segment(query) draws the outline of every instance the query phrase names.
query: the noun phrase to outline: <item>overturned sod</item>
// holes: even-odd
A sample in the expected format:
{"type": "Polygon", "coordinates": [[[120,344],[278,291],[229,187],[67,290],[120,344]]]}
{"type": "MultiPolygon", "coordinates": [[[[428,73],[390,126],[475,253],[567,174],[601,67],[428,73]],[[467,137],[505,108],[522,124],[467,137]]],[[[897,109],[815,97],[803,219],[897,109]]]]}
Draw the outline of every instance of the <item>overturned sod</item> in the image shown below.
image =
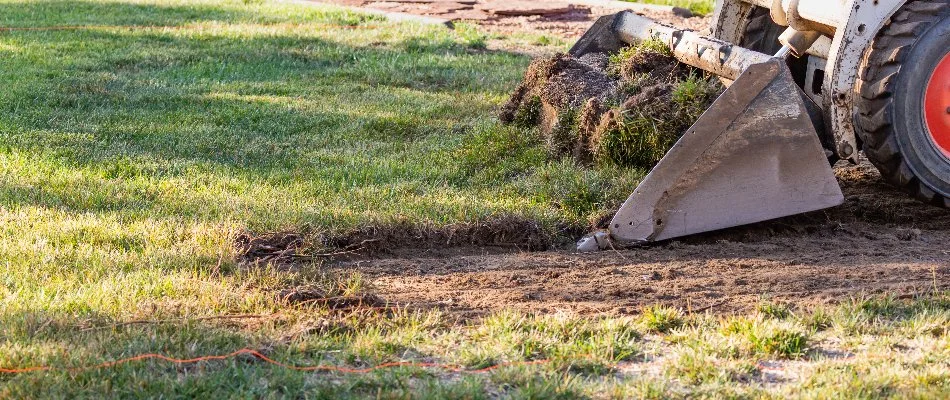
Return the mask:
{"type": "Polygon", "coordinates": [[[501,110],[500,118],[504,123],[539,127],[547,150],[554,157],[569,155],[579,162],[635,167],[650,169],[724,89],[717,79],[677,61],[663,44],[647,41],[612,55],[593,53],[578,57],[562,54],[534,61],[525,74],[524,80],[501,110]]]}

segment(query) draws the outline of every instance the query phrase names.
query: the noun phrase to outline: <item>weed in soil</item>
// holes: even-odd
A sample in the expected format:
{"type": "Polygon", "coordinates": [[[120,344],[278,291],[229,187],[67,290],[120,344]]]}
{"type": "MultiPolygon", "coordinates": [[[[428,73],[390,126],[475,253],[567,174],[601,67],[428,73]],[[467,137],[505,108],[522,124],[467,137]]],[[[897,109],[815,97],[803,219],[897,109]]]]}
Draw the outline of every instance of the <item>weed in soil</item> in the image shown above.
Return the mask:
{"type": "Polygon", "coordinates": [[[646,41],[609,56],[597,53],[576,57],[562,54],[535,61],[526,72],[524,80],[503,108],[500,117],[502,122],[526,126],[539,126],[547,149],[552,156],[558,157],[567,155],[584,164],[593,163],[650,169],[723,90],[718,80],[675,60],[663,44],[653,41],[646,41]]]}
{"type": "Polygon", "coordinates": [[[663,333],[667,333],[674,329],[681,327],[684,324],[682,312],[677,309],[655,305],[644,309],[641,317],[642,323],[649,331],[663,333]]]}

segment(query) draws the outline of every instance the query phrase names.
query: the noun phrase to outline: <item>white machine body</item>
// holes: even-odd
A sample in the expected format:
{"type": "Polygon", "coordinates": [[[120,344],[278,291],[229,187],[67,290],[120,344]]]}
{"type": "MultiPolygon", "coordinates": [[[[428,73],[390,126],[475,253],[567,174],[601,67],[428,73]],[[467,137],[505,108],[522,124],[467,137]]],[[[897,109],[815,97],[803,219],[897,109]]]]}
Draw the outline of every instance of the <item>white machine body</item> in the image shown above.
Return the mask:
{"type": "Polygon", "coordinates": [[[835,136],[834,148],[840,158],[855,161],[858,150],[858,143],[854,126],[854,106],[859,66],[871,42],[892,16],[905,4],[905,0],[719,0],[713,17],[714,37],[732,43],[737,43],[745,29],[749,14],[755,6],[771,9],[771,18],[778,24],[803,32],[818,32],[819,39],[805,51],[811,57],[804,87],[805,92],[822,107],[828,131],[835,136]]]}

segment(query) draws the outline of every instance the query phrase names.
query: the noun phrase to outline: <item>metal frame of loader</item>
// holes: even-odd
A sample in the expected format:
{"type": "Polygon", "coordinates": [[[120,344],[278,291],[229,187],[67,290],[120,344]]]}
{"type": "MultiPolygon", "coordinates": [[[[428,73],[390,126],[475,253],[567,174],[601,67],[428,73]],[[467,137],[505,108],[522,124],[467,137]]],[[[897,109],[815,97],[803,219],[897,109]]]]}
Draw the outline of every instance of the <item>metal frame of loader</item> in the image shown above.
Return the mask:
{"type": "Polygon", "coordinates": [[[713,20],[712,37],[662,24],[628,11],[599,19],[569,52],[576,57],[595,52],[610,53],[648,38],[665,42],[678,60],[721,77],[728,86],[723,95],[705,112],[646,177],[613,218],[608,231],[581,239],[577,248],[582,251],[610,247],[612,242],[651,242],[730,227],[832,207],[844,201],[828,159],[845,159],[855,163],[861,146],[854,124],[859,68],[877,34],[908,1],[900,0],[718,0],[713,20]],[[782,46],[776,54],[767,54],[738,46],[748,27],[752,11],[766,9],[773,22],[786,29],[778,39],[782,46]],[[794,77],[785,60],[792,56],[807,60],[804,76],[794,77]]]}

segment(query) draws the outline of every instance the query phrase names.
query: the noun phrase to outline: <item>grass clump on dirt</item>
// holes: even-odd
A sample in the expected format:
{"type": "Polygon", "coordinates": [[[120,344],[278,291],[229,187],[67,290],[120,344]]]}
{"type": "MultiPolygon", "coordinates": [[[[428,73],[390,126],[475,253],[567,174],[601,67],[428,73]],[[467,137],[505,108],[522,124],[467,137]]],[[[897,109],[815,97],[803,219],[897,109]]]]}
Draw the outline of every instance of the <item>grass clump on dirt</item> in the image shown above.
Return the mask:
{"type": "Polygon", "coordinates": [[[662,333],[667,333],[674,329],[681,327],[684,322],[681,310],[669,307],[659,306],[658,305],[645,308],[641,316],[641,322],[647,330],[662,333]]]}
{"type": "Polygon", "coordinates": [[[785,319],[792,315],[792,311],[789,305],[784,303],[769,301],[764,299],[757,307],[758,313],[768,318],[781,319],[785,319]]]}
{"type": "Polygon", "coordinates": [[[583,164],[590,163],[651,169],[675,142],[721,92],[722,88],[717,79],[677,62],[664,44],[651,39],[612,55],[594,53],[575,58],[564,54],[537,60],[529,67],[524,79],[502,111],[500,117],[503,122],[524,126],[539,126],[548,152],[554,157],[569,156],[583,164]]]}
{"type": "Polygon", "coordinates": [[[482,368],[497,365],[504,361],[518,360],[525,361],[544,360],[556,368],[579,373],[603,374],[613,368],[617,363],[634,359],[640,354],[640,334],[630,318],[608,319],[586,319],[562,314],[539,316],[509,311],[502,311],[485,318],[470,327],[468,342],[447,344],[459,349],[460,363],[472,368],[482,368]]]}
{"type": "Polygon", "coordinates": [[[800,324],[776,321],[771,319],[734,317],[723,322],[720,330],[724,335],[735,337],[743,340],[742,351],[747,354],[776,357],[791,359],[799,358],[806,353],[809,338],[804,329],[800,324]]]}
{"type": "Polygon", "coordinates": [[[714,12],[715,2],[710,0],[623,0],[625,1],[639,3],[663,5],[684,8],[690,10],[693,14],[703,16],[714,12]]]}

